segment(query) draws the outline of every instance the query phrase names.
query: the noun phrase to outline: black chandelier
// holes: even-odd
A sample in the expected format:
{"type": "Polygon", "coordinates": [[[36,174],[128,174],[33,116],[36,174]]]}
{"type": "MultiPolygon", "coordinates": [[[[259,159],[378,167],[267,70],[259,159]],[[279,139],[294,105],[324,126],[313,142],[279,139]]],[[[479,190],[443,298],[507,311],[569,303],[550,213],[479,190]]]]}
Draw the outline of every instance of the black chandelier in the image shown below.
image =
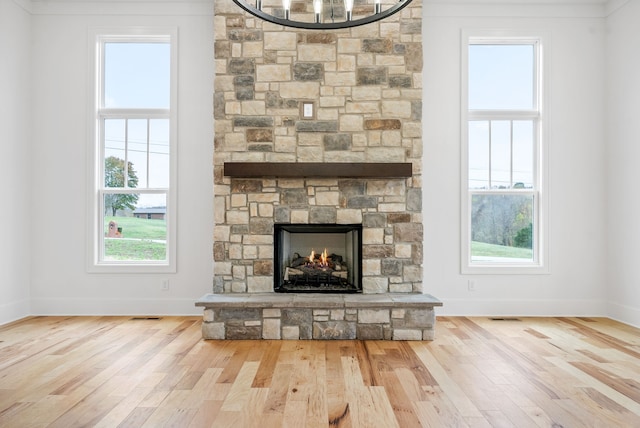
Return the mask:
{"type": "Polygon", "coordinates": [[[387,7],[383,11],[383,0],[312,0],[298,1],[294,2],[295,10],[292,10],[292,0],[255,0],[255,6],[243,0],[232,0],[240,7],[251,14],[265,21],[285,26],[304,29],[315,29],[320,30],[349,28],[367,24],[384,19],[398,12],[408,5],[413,0],[388,0],[384,2],[387,7]],[[281,1],[281,5],[276,3],[281,1]]]}

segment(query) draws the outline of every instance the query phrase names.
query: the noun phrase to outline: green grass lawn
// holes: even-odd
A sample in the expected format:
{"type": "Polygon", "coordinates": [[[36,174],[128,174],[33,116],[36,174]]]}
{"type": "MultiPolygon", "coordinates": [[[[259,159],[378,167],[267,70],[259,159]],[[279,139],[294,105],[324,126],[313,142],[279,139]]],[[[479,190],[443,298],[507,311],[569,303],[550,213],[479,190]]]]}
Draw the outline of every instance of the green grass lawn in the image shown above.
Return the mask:
{"type": "Polygon", "coordinates": [[[119,228],[122,228],[122,238],[105,239],[105,258],[108,260],[166,260],[166,242],[152,242],[155,241],[166,241],[166,220],[160,220],[140,219],[133,217],[105,217],[104,224],[105,236],[108,230],[108,223],[112,220],[116,222],[119,228]]]}
{"type": "Polygon", "coordinates": [[[532,259],[533,255],[532,249],[513,247],[490,244],[474,241],[471,242],[471,251],[472,257],[490,257],[509,258],[532,259]]]}
{"type": "Polygon", "coordinates": [[[105,260],[166,260],[166,244],[156,242],[141,240],[117,239],[105,239],[105,260]]]}
{"type": "Polygon", "coordinates": [[[157,240],[166,240],[166,220],[157,220],[141,219],[133,217],[104,217],[104,232],[108,233],[108,225],[111,220],[115,221],[122,230],[122,236],[125,238],[148,239],[157,240]]]}

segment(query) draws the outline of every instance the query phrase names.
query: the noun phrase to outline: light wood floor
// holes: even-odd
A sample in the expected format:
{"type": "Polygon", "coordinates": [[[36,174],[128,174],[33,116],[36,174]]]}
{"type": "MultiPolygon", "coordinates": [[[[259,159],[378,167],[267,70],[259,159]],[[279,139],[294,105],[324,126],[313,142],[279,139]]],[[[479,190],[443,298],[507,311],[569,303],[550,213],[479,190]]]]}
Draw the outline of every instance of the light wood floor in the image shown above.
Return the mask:
{"type": "Polygon", "coordinates": [[[135,320],[128,317],[35,317],[0,327],[0,427],[159,427],[164,426],[187,427],[466,427],[640,427],[640,330],[606,319],[550,318],[528,318],[498,321],[485,318],[439,317],[435,342],[327,341],[201,341],[200,317],[165,317],[160,320],[135,320]]]}

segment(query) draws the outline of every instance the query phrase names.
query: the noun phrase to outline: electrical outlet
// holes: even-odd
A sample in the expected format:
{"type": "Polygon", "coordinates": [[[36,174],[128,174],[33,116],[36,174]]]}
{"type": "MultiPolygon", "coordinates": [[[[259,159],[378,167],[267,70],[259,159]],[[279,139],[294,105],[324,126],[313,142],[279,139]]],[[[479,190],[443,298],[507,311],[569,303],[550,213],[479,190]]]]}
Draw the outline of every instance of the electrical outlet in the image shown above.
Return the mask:
{"type": "Polygon", "coordinates": [[[168,290],[169,290],[169,280],[167,279],[163,279],[161,283],[161,290],[165,291],[168,290]]]}
{"type": "Polygon", "coordinates": [[[475,280],[468,280],[468,291],[476,291],[476,287],[475,280]]]}

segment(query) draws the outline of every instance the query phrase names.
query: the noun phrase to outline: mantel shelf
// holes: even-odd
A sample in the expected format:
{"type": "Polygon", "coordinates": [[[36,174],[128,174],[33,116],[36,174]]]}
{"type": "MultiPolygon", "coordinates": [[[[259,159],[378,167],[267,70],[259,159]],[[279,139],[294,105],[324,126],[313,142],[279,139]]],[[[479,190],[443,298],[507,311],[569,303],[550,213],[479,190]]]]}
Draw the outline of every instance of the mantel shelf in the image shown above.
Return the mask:
{"type": "Polygon", "coordinates": [[[323,163],[281,162],[272,163],[262,162],[224,162],[224,175],[233,178],[348,178],[406,178],[412,176],[412,163],[323,163]]]}

